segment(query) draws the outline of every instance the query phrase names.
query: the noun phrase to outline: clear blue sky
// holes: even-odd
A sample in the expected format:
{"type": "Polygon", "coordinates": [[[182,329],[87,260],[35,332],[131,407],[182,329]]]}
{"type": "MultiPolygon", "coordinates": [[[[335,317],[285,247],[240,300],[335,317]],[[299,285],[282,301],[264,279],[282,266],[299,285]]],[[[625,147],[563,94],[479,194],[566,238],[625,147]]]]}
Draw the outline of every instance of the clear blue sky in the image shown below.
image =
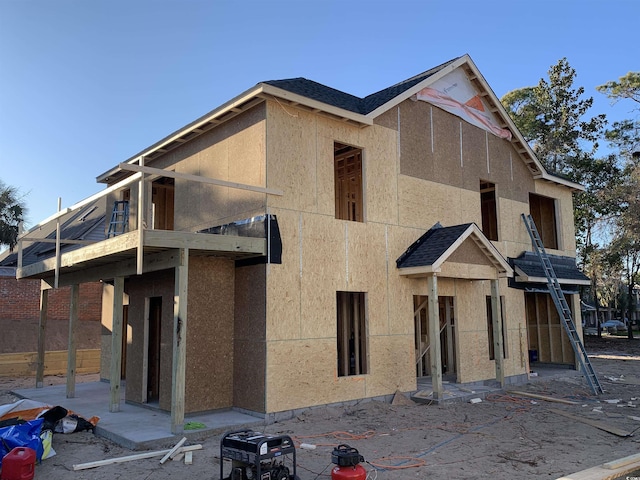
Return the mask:
{"type": "Polygon", "coordinates": [[[536,84],[562,56],[577,70],[577,82],[596,100],[592,114],[605,113],[613,119],[632,118],[630,104],[611,106],[607,98],[595,91],[595,86],[640,69],[640,0],[460,0],[456,1],[408,0],[263,0],[0,0],[0,180],[19,189],[28,207],[28,226],[56,212],[58,196],[65,208],[105,188],[94,179],[113,166],[263,80],[305,77],[358,96],[365,96],[468,52],[499,97],[513,89],[536,84]]]}

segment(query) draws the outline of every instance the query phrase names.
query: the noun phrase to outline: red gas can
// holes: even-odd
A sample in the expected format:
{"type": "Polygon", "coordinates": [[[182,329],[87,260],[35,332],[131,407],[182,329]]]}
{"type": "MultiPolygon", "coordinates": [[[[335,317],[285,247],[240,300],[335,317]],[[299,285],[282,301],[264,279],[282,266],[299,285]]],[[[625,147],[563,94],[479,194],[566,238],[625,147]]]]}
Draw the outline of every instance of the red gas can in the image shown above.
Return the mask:
{"type": "Polygon", "coordinates": [[[26,447],[14,447],[2,460],[2,468],[0,474],[0,480],[32,480],[34,477],[34,473],[36,458],[36,453],[33,449],[26,447]]]}
{"type": "Polygon", "coordinates": [[[331,480],[366,480],[367,474],[366,470],[359,464],[354,466],[343,467],[337,466],[332,469],[331,476],[331,480]]]}

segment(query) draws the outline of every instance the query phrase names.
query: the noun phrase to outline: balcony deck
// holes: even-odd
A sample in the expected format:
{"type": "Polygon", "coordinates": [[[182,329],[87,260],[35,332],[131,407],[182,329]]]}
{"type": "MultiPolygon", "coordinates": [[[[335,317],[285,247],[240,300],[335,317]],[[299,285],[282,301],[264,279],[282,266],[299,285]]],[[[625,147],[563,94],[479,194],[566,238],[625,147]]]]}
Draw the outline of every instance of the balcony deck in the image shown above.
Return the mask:
{"type": "Polygon", "coordinates": [[[42,279],[51,284],[58,268],[59,285],[67,285],[112,278],[118,276],[132,275],[138,273],[138,249],[142,248],[142,273],[175,267],[180,261],[179,249],[189,249],[189,254],[195,256],[221,256],[236,259],[264,256],[267,254],[267,240],[263,238],[203,233],[197,233],[162,230],[142,230],[142,241],[138,229],[61,254],[58,267],[56,265],[57,260],[55,256],[17,268],[16,278],[42,279]]]}

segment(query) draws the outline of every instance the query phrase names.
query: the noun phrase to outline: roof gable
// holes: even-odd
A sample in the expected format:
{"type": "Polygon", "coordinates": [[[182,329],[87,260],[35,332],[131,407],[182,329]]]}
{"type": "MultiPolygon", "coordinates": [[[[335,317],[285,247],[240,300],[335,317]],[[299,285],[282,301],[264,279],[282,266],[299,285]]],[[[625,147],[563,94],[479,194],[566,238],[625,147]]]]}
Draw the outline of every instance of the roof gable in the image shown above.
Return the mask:
{"type": "Polygon", "coordinates": [[[507,262],[493,245],[484,235],[475,223],[469,223],[447,227],[443,227],[438,223],[431,228],[410,246],[396,261],[397,268],[401,270],[403,275],[422,276],[441,272],[445,262],[460,260],[454,253],[468,240],[473,241],[485,257],[486,262],[479,261],[476,249],[467,249],[474,252],[474,258],[468,263],[479,265],[491,265],[497,272],[499,276],[508,276],[512,275],[512,269],[507,262]]]}

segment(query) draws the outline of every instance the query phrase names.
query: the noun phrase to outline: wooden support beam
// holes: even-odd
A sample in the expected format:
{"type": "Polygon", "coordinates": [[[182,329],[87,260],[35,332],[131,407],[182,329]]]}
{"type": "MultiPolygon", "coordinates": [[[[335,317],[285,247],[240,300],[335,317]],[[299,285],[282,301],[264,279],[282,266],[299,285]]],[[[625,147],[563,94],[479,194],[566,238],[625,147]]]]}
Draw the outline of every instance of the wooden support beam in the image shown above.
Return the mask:
{"type": "Polygon", "coordinates": [[[73,284],[71,288],[70,315],[69,320],[68,362],[67,365],[66,398],[75,398],[75,385],[76,363],[76,351],[77,347],[76,340],[76,333],[78,317],[79,291],[79,284],[73,284]]]}
{"type": "MultiPolygon", "coordinates": [[[[58,284],[60,268],[61,252],[60,237],[61,233],[61,229],[60,216],[56,220],[56,229],[55,260],[54,288],[58,289],[58,284]]],[[[61,210],[61,197],[58,198],[58,212],[62,211],[61,210]]]]}
{"type": "Polygon", "coordinates": [[[264,193],[273,195],[282,196],[284,191],[280,190],[232,182],[195,175],[177,172],[144,166],[122,163],[118,166],[123,170],[127,170],[157,175],[170,178],[187,180],[202,183],[245,190],[260,193],[264,193]]]}
{"type": "MultiPolygon", "coordinates": [[[[145,176],[144,172],[141,172],[141,178],[139,183],[138,194],[137,230],[138,230],[137,261],[137,275],[141,275],[143,272],[144,248],[144,225],[147,218],[145,209],[146,205],[145,186],[145,176]]],[[[144,157],[140,157],[139,162],[140,163],[139,167],[144,169],[144,157]]],[[[151,228],[153,228],[152,224],[151,228]]]]}
{"type": "Polygon", "coordinates": [[[122,357],[123,305],[124,291],[124,277],[114,277],[113,307],[112,318],[111,360],[110,358],[110,395],[109,412],[117,412],[120,410],[120,399],[121,397],[120,390],[122,357]]]}
{"type": "Polygon", "coordinates": [[[504,363],[504,349],[503,340],[502,317],[499,288],[499,280],[493,279],[495,280],[491,280],[491,304],[493,324],[493,341],[496,377],[502,388],[505,384],[504,363]]]}
{"type": "Polygon", "coordinates": [[[180,250],[180,265],[175,268],[173,344],[172,387],[171,418],[171,430],[173,434],[180,434],[184,432],[185,399],[186,348],[187,325],[188,268],[189,250],[185,248],[180,250]]]}
{"type": "Polygon", "coordinates": [[[46,283],[41,281],[40,302],[40,308],[38,332],[37,366],[36,369],[36,388],[42,388],[43,384],[45,367],[45,350],[46,328],[47,319],[48,299],[49,288],[46,283]]]}
{"type": "Polygon", "coordinates": [[[433,400],[438,400],[443,398],[442,368],[441,355],[439,309],[437,283],[437,279],[436,275],[427,276],[428,303],[429,307],[428,312],[428,326],[430,357],[430,370],[432,382],[433,396],[433,400]]]}

